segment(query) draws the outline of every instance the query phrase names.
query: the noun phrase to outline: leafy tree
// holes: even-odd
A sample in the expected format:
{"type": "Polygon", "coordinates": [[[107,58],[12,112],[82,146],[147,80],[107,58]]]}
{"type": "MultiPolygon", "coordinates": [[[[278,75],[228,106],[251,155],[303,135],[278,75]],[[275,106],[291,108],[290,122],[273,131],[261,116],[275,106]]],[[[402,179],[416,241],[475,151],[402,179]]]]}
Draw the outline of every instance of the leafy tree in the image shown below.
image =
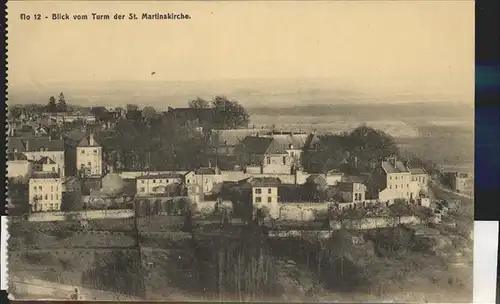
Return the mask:
{"type": "Polygon", "coordinates": [[[22,108],[18,106],[9,106],[8,109],[8,114],[9,118],[17,119],[21,116],[22,112],[22,108]]]}
{"type": "Polygon", "coordinates": [[[126,106],[126,110],[127,114],[129,112],[139,111],[139,109],[137,105],[133,104],[127,104],[126,106]]]}
{"type": "Polygon", "coordinates": [[[245,108],[240,104],[236,101],[230,100],[223,96],[216,96],[212,101],[212,105],[215,110],[213,122],[215,129],[235,129],[245,127],[247,127],[249,122],[249,116],[245,108]]]}
{"type": "Polygon", "coordinates": [[[189,107],[192,108],[210,108],[210,102],[207,101],[203,99],[198,97],[199,98],[197,98],[193,100],[189,101],[189,107]]]}
{"type": "Polygon", "coordinates": [[[328,187],[326,179],[320,175],[313,175],[308,177],[303,187],[305,191],[305,199],[320,202],[324,201],[327,197],[327,189],[328,187]]]}
{"type": "Polygon", "coordinates": [[[143,117],[148,121],[151,121],[158,117],[156,116],[158,115],[154,107],[147,106],[149,107],[143,107],[142,113],[143,117]]]}
{"type": "Polygon", "coordinates": [[[68,107],[65,100],[65,97],[62,91],[59,96],[58,102],[56,107],[58,112],[66,112],[68,109],[68,107]]]}
{"type": "Polygon", "coordinates": [[[47,111],[51,113],[53,113],[57,112],[57,107],[56,100],[54,96],[51,96],[49,99],[49,101],[47,107],[47,111]]]}

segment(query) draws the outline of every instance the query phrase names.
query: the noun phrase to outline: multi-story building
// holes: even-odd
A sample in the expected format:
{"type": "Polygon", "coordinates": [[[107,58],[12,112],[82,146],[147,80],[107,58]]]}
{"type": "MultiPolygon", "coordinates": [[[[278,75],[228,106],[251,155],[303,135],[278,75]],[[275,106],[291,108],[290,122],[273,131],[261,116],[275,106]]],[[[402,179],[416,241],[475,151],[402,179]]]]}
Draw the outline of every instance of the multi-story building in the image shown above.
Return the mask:
{"type": "Polygon", "coordinates": [[[156,195],[166,195],[171,194],[170,192],[172,188],[169,186],[174,185],[181,185],[184,181],[184,175],[175,173],[168,173],[166,174],[150,175],[146,175],[138,177],[136,181],[137,191],[137,195],[141,196],[156,195]]]}
{"type": "Polygon", "coordinates": [[[103,159],[102,148],[99,144],[95,139],[93,133],[91,133],[84,137],[78,144],[76,148],[76,164],[78,172],[87,176],[101,176],[103,172],[103,159]]]}
{"type": "Polygon", "coordinates": [[[203,194],[207,194],[211,193],[215,185],[222,183],[225,179],[218,168],[200,168],[186,174],[185,179],[186,185],[190,185],[195,184],[201,187],[201,191],[203,191],[203,194]]]}
{"type": "Polygon", "coordinates": [[[33,166],[33,171],[38,172],[51,172],[56,173],[60,171],[59,169],[59,165],[49,157],[42,157],[42,158],[36,161],[33,166]]]}
{"type": "Polygon", "coordinates": [[[258,178],[250,178],[249,182],[251,186],[251,193],[252,205],[254,206],[254,210],[258,210],[262,208],[265,208],[269,210],[271,217],[276,218],[279,216],[279,196],[278,189],[282,181],[278,178],[268,177],[260,177],[258,178]]]}
{"type": "Polygon", "coordinates": [[[473,192],[473,179],[471,175],[467,173],[461,172],[455,172],[451,174],[450,178],[452,190],[453,190],[460,193],[469,193],[469,194],[473,192]]]}
{"type": "Polygon", "coordinates": [[[428,188],[429,176],[427,172],[422,168],[409,168],[410,173],[411,175],[411,179],[413,182],[417,182],[419,187],[422,194],[427,194],[428,192],[428,188]]]}
{"type": "Polygon", "coordinates": [[[284,174],[286,173],[290,174],[302,167],[301,160],[301,156],[304,150],[316,146],[319,140],[314,133],[309,134],[281,133],[278,134],[272,133],[271,134],[252,136],[248,136],[242,140],[236,149],[237,158],[240,165],[244,167],[251,166],[259,166],[262,173],[284,174]]]}
{"type": "Polygon", "coordinates": [[[365,202],[365,196],[367,188],[364,184],[357,182],[338,182],[337,186],[338,188],[338,193],[342,201],[340,202],[357,204],[365,202]]]}
{"type": "Polygon", "coordinates": [[[9,138],[8,143],[8,148],[9,152],[24,154],[28,160],[35,162],[45,157],[48,157],[54,161],[58,166],[58,174],[64,178],[65,160],[64,143],[62,139],[54,139],[50,137],[39,138],[30,138],[26,139],[20,138],[9,138]]]}
{"type": "Polygon", "coordinates": [[[58,173],[50,172],[34,172],[29,181],[29,202],[31,207],[31,211],[35,212],[48,211],[56,211],[61,209],[62,195],[63,186],[62,184],[62,180],[58,173]]]}
{"type": "Polygon", "coordinates": [[[418,180],[414,180],[411,178],[419,177],[423,171],[418,171],[415,169],[411,169],[418,174],[412,176],[410,169],[401,161],[394,158],[392,158],[385,161],[382,161],[379,167],[374,171],[371,180],[372,182],[371,187],[375,186],[376,187],[375,191],[378,192],[378,200],[391,203],[396,199],[402,199],[412,201],[419,198],[422,189],[418,180]]]}

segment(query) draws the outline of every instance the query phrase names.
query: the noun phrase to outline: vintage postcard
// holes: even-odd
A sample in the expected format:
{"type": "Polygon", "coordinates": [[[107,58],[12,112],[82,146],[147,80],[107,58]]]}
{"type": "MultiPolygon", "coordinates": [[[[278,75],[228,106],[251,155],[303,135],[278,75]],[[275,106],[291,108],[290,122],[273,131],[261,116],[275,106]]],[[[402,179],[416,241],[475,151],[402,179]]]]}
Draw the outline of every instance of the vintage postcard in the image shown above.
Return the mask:
{"type": "Polygon", "coordinates": [[[204,301],[351,302],[472,302],[474,99],[474,1],[237,1],[184,2],[162,1],[8,1],[8,124],[7,169],[8,187],[8,292],[13,300],[204,301]]]}

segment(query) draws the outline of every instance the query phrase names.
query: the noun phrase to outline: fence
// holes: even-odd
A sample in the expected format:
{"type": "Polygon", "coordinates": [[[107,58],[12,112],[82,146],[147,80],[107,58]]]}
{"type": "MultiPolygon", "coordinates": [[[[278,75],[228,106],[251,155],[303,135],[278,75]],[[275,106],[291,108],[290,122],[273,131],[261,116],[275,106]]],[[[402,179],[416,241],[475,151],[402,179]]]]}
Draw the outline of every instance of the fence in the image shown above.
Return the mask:
{"type": "Polygon", "coordinates": [[[82,220],[89,219],[107,219],[130,218],[135,217],[134,210],[128,209],[119,209],[117,210],[97,210],[79,211],[63,212],[61,211],[53,212],[33,213],[29,215],[28,220],[31,221],[45,222],[46,221],[64,221],[70,219],[82,220]]]}
{"type": "Polygon", "coordinates": [[[400,224],[414,225],[422,223],[418,217],[414,216],[402,216],[400,217],[370,217],[359,219],[347,219],[340,221],[330,221],[330,227],[332,230],[349,229],[365,230],[372,229],[378,229],[383,228],[394,227],[400,224]]]}

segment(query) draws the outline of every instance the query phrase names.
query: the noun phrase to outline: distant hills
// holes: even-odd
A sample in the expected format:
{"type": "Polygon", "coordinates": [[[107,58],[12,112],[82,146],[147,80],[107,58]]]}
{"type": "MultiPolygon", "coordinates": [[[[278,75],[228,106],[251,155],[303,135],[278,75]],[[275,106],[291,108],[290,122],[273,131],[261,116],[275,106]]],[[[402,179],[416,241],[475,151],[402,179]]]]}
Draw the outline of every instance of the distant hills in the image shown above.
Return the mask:
{"type": "Polygon", "coordinates": [[[174,107],[186,107],[189,100],[199,97],[209,99],[217,95],[224,95],[231,99],[237,100],[254,114],[262,114],[269,113],[269,108],[278,108],[281,115],[353,115],[364,117],[375,113],[397,115],[421,115],[423,120],[426,115],[444,114],[454,116],[467,116],[472,113],[472,102],[450,101],[451,97],[422,97],[408,92],[384,93],[375,92],[371,93],[351,85],[333,80],[303,80],[289,79],[280,81],[268,80],[190,81],[177,82],[169,81],[142,81],[138,82],[122,81],[66,83],[51,83],[47,84],[33,83],[21,86],[9,85],[8,99],[13,104],[47,103],[49,97],[64,91],[68,104],[87,106],[97,105],[110,106],[123,106],[131,102],[142,106],[153,106],[159,109],[165,109],[169,106],[174,107]]]}

